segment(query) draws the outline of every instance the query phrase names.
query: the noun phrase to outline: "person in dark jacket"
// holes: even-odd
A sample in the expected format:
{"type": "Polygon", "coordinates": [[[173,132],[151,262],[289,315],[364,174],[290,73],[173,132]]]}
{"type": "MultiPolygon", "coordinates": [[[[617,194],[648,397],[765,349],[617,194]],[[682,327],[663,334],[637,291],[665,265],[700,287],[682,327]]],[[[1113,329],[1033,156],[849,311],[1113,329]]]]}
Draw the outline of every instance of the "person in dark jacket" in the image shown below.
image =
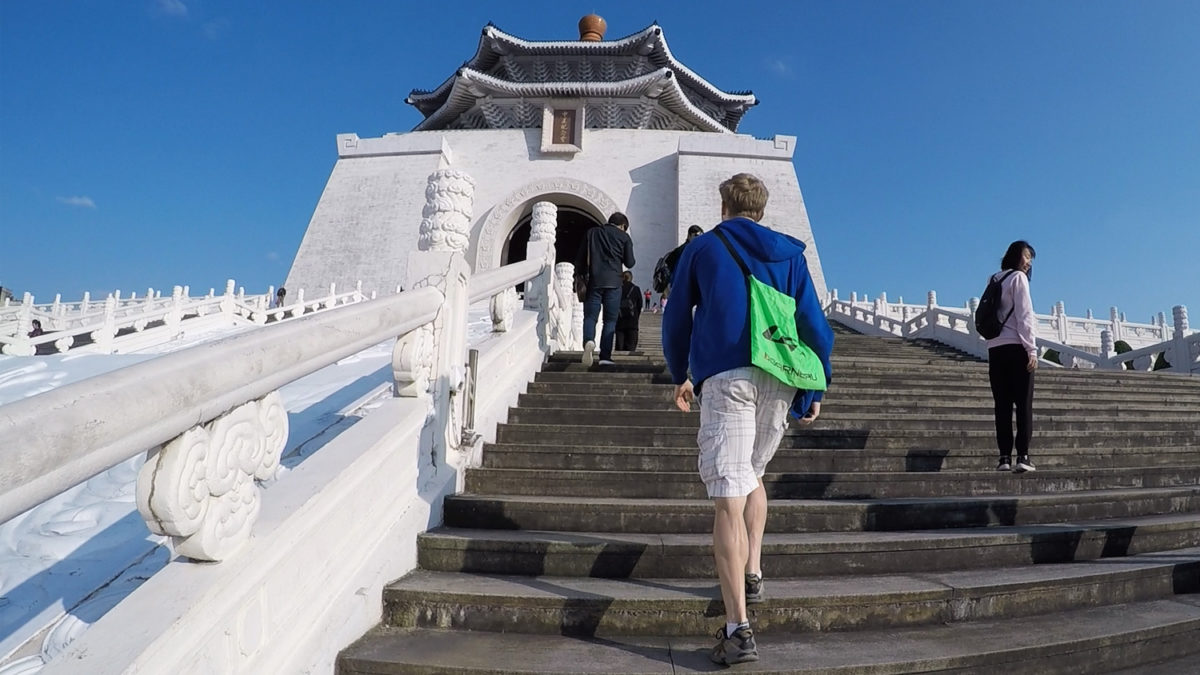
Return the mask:
{"type": "MultiPolygon", "coordinates": [[[[759,659],[755,639],[745,605],[765,600],[760,551],[767,517],[767,500],[761,477],[783,438],[789,410],[803,424],[810,424],[820,415],[821,392],[798,390],[751,364],[748,286],[740,267],[716,233],[700,235],[684,248],[672,284],[672,292],[663,317],[663,349],[676,390],[675,399],[680,410],[689,411],[694,389],[700,394],[699,471],[714,505],[714,556],[727,620],[710,655],[715,662],[727,665],[759,659]]],[[[759,224],[769,196],[763,181],[749,174],[737,174],[720,185],[723,221],[718,227],[757,279],[796,299],[795,323],[799,337],[820,359],[828,382],[831,378],[832,331],[826,321],[805,260],[804,243],[759,224]]]]}
{"type": "MultiPolygon", "coordinates": [[[[670,278],[673,282],[675,273],[684,248],[694,239],[704,233],[703,228],[697,225],[693,225],[688,228],[685,241],[667,254],[664,261],[670,273],[670,278]]],[[[669,298],[670,294],[670,284],[665,291],[665,295],[669,298]]]]}
{"type": "Polygon", "coordinates": [[[627,351],[632,352],[637,349],[639,334],[639,324],[643,301],[640,287],[633,283],[633,274],[627,270],[623,275],[620,306],[615,338],[615,349],[619,351],[627,351]]]}
{"type": "Polygon", "coordinates": [[[632,241],[627,232],[629,225],[628,219],[623,213],[614,212],[603,226],[589,229],[576,257],[575,270],[586,270],[588,274],[587,290],[584,302],[583,349],[582,362],[588,366],[592,364],[596,347],[595,337],[597,321],[603,308],[603,326],[600,338],[599,365],[613,365],[612,354],[617,321],[619,312],[622,267],[632,268],[635,263],[632,241]]]}

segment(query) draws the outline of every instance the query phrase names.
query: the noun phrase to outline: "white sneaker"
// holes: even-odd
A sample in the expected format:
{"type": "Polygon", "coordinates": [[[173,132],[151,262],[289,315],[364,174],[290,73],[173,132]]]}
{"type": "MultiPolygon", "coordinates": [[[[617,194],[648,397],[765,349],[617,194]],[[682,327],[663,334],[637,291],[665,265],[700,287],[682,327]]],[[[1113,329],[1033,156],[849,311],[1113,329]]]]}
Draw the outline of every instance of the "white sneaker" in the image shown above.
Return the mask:
{"type": "Polygon", "coordinates": [[[598,361],[598,365],[605,366],[609,366],[616,365],[615,361],[604,359],[598,361]]]}
{"type": "Polygon", "coordinates": [[[589,367],[593,364],[596,345],[594,341],[589,341],[584,344],[582,359],[582,364],[589,367]]]}

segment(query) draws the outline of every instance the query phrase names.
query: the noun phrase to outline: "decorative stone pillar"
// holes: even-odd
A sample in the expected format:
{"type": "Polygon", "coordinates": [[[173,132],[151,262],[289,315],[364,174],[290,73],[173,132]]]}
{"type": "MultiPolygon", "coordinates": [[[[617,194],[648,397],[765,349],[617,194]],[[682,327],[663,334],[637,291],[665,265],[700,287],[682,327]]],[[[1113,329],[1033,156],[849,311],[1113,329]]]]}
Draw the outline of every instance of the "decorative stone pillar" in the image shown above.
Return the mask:
{"type": "Polygon", "coordinates": [[[563,262],[555,264],[553,290],[555,298],[550,320],[550,333],[554,342],[559,349],[573,349],[577,348],[572,338],[573,328],[573,306],[579,303],[573,288],[573,282],[575,271],[574,263],[563,262]]]}
{"type": "Polygon", "coordinates": [[[99,349],[103,353],[111,353],[112,349],[112,342],[116,332],[115,314],[118,300],[115,296],[109,295],[105,302],[103,324],[101,328],[91,332],[90,336],[93,342],[99,349]]]}
{"type": "Polygon", "coordinates": [[[227,320],[232,321],[234,316],[235,308],[235,281],[231,279],[226,282],[225,292],[220,302],[220,310],[222,314],[227,320]]]}
{"type": "Polygon", "coordinates": [[[1173,311],[1174,337],[1180,339],[1187,336],[1189,329],[1188,315],[1186,306],[1182,305],[1175,305],[1173,311]]]}
{"type": "Polygon", "coordinates": [[[23,296],[22,303],[17,312],[17,320],[15,338],[13,343],[6,344],[0,350],[3,354],[15,356],[33,356],[36,352],[36,348],[31,344],[28,334],[32,329],[32,317],[33,295],[27,292],[23,296]]]}
{"type": "Polygon", "coordinates": [[[274,478],[288,436],[288,418],[278,391],[261,399],[248,402],[209,422],[192,428],[151,453],[139,473],[136,491],[138,510],[152,532],[171,537],[177,552],[197,560],[218,561],[226,559],[247,541],[260,509],[260,489],[257,483],[274,478]]]}
{"type": "Polygon", "coordinates": [[[515,288],[508,288],[492,297],[490,303],[490,311],[493,328],[493,332],[506,332],[511,329],[514,314],[518,301],[517,294],[515,288]]]}
{"type": "Polygon", "coordinates": [[[1110,324],[1112,332],[1112,337],[1114,341],[1122,339],[1122,332],[1118,310],[1116,306],[1112,306],[1110,309],[1110,324]]]}
{"type": "Polygon", "coordinates": [[[546,271],[525,283],[525,308],[537,311],[538,319],[537,331],[541,348],[550,354],[561,348],[555,341],[555,327],[565,321],[563,313],[569,316],[570,305],[561,305],[555,287],[554,263],[557,220],[557,207],[549,202],[537,202],[533,207],[530,242],[527,247],[527,260],[541,260],[547,266],[546,271]]]}
{"type": "Polygon", "coordinates": [[[180,333],[180,329],[183,316],[183,307],[184,289],[180,286],[174,286],[172,291],[171,308],[164,318],[164,323],[170,330],[173,337],[177,337],[180,333]]]}
{"type": "Polygon", "coordinates": [[[937,298],[936,291],[930,290],[927,295],[927,309],[931,310],[937,307],[937,298]]]}
{"type": "Polygon", "coordinates": [[[1107,329],[1101,331],[1100,336],[1101,341],[1100,346],[1100,356],[1105,359],[1111,358],[1114,354],[1114,342],[1111,331],[1107,329]]]}
{"type": "Polygon", "coordinates": [[[468,247],[473,208],[474,181],[467,173],[451,169],[442,169],[429,176],[425,194],[426,200],[419,232],[418,249],[424,251],[454,251],[465,252],[468,247]]]}
{"type": "Polygon", "coordinates": [[[434,467],[441,461],[449,461],[452,453],[461,446],[462,414],[455,397],[461,392],[465,379],[469,267],[464,257],[472,215],[474,181],[465,173],[453,170],[439,170],[429,177],[417,251],[409,255],[405,288],[412,290],[428,287],[436,288],[444,294],[443,307],[434,321],[398,338],[393,351],[393,372],[398,396],[429,396],[432,409],[434,467]]]}

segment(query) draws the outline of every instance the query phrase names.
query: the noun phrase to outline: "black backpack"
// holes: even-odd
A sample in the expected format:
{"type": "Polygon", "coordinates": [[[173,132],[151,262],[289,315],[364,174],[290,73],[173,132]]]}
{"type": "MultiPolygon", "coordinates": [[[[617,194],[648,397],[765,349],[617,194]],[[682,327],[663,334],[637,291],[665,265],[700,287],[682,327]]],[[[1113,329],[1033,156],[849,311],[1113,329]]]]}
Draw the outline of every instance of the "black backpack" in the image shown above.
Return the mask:
{"type": "Polygon", "coordinates": [[[656,264],[653,272],[652,283],[653,290],[657,293],[663,293],[669,287],[671,280],[671,270],[667,263],[667,259],[670,254],[670,252],[659,259],[656,264]]]}
{"type": "Polygon", "coordinates": [[[629,292],[624,292],[620,305],[619,314],[619,318],[633,318],[642,304],[643,300],[640,289],[636,285],[629,287],[629,292]],[[635,293],[631,291],[638,291],[635,293]]]}
{"type": "Polygon", "coordinates": [[[1004,318],[1000,319],[999,314],[1002,292],[1002,284],[1015,270],[1011,270],[1006,274],[990,280],[981,297],[974,317],[976,330],[984,339],[992,339],[998,337],[1016,305],[1004,318]]]}

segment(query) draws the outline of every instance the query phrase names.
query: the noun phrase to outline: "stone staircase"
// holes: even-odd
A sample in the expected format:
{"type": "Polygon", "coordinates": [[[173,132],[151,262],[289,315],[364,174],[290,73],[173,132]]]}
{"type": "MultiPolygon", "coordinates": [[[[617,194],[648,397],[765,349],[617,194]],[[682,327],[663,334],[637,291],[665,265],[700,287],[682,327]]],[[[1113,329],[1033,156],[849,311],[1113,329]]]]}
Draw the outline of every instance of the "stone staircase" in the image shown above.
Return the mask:
{"type": "MultiPolygon", "coordinates": [[[[815,428],[789,430],[764,480],[772,503],[762,557],[768,600],[750,608],[762,660],[736,670],[777,673],[984,673],[1197,672],[1190,655],[1200,648],[1200,383],[1194,378],[1042,369],[1037,376],[1032,474],[997,473],[986,364],[939,346],[841,332],[834,353],[834,385],[815,428]]],[[[695,471],[697,413],[674,412],[661,356],[659,316],[643,315],[643,356],[618,356],[615,369],[586,371],[571,352],[552,356],[485,452],[483,466],[467,473],[465,494],[446,498],[444,526],[419,537],[419,569],[386,587],[384,623],[342,652],[337,666],[340,675],[398,673],[671,673],[720,671],[706,656],[724,616],[711,555],[712,508],[695,471]]]]}

